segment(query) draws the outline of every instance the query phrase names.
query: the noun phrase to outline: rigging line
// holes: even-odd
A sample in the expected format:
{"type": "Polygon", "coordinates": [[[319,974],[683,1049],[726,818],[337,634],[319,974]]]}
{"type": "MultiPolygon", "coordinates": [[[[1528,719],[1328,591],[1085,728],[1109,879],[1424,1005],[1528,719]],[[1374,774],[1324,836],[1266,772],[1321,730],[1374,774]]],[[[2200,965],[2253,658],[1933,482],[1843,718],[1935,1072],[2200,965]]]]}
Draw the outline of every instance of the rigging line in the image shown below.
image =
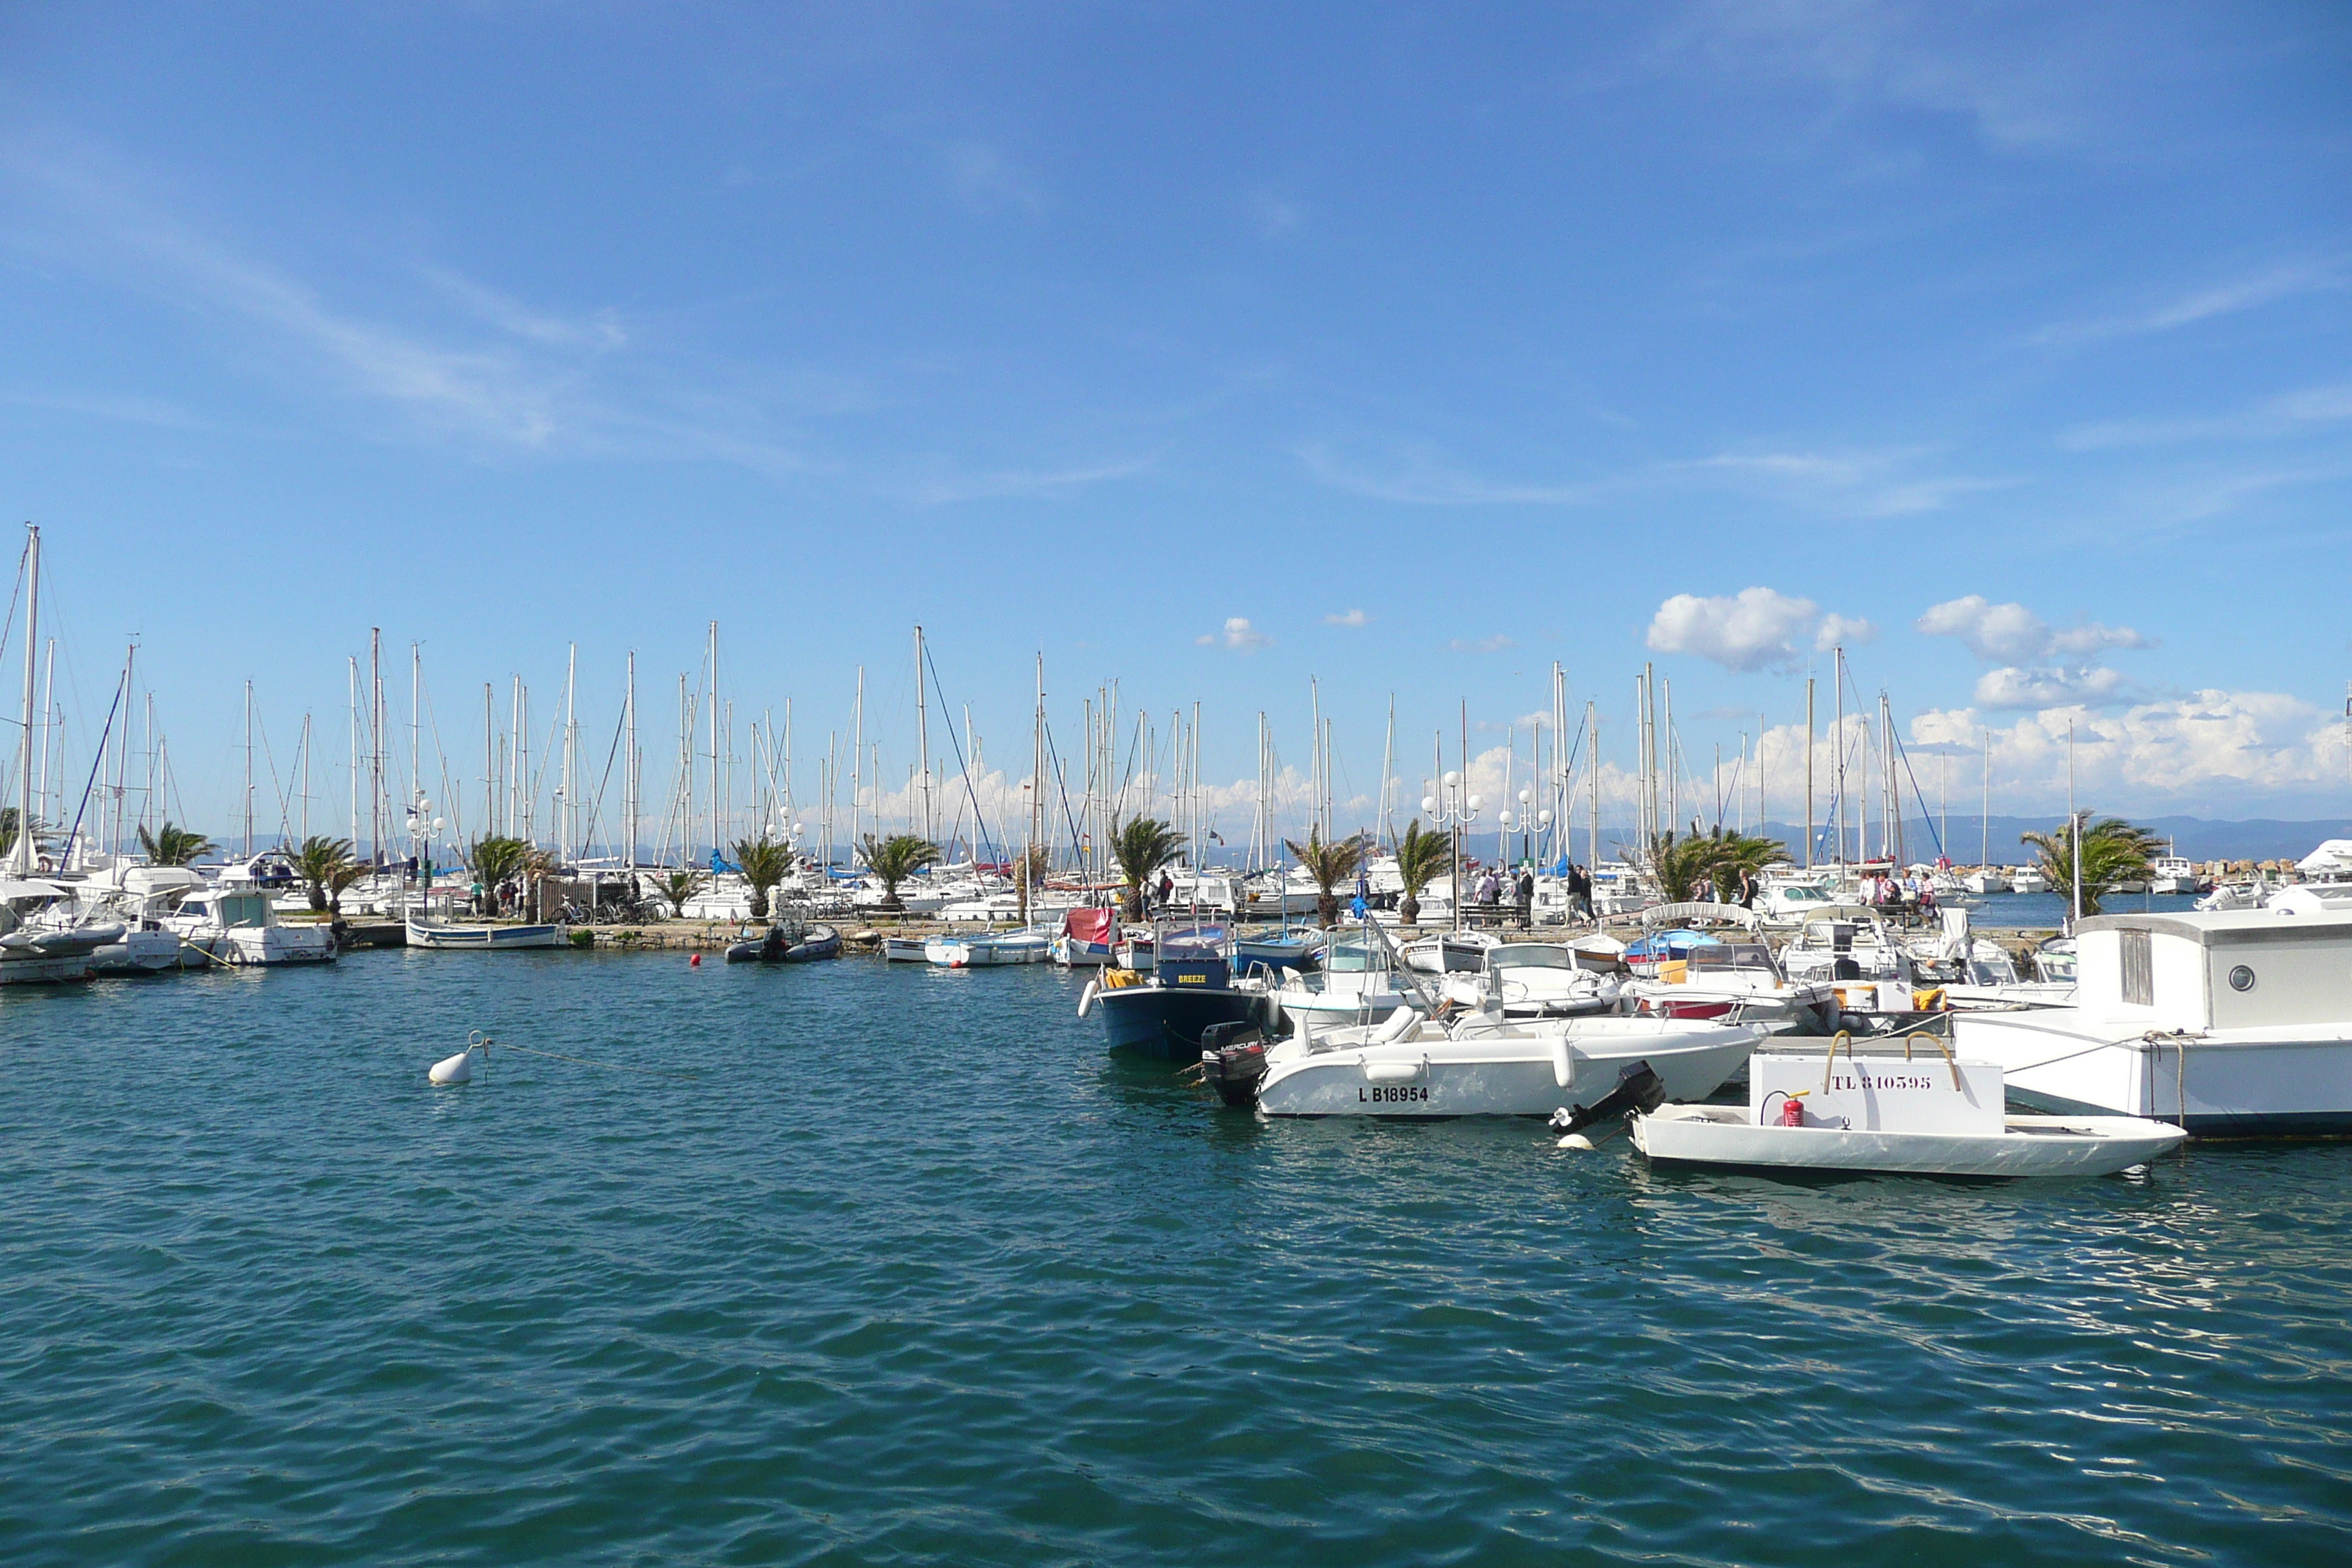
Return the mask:
{"type": "Polygon", "coordinates": [[[26,569],[30,558],[31,544],[28,537],[20,552],[19,570],[12,595],[5,622],[0,622],[0,658],[5,658],[9,638],[13,632],[16,609],[23,595],[26,569]]]}
{"type": "Polygon", "coordinates": [[[1052,762],[1058,792],[1064,807],[1066,818],[1072,835],[1071,846],[1074,856],[1083,858],[1083,847],[1080,841],[1078,826],[1066,793],[1066,771],[1055,747],[1049,721],[1042,728],[1048,757],[1052,762]]]}
{"type": "Polygon", "coordinates": [[[1936,843],[1938,858],[1947,858],[1947,853],[1937,826],[1935,816],[1926,805],[1921,790],[1906,750],[1897,735],[1892,739],[1896,753],[1911,784],[1913,791],[1932,839],[1936,843]]]}
{"type": "MultiPolygon", "coordinates": [[[[961,742],[953,723],[947,726],[975,815],[975,830],[981,839],[981,849],[989,851],[987,826],[969,766],[961,751],[961,742]]],[[[925,659],[930,668],[934,689],[944,692],[946,689],[940,679],[928,642],[924,649],[925,659]]]]}
{"type": "MultiPolygon", "coordinates": [[[[121,706],[123,695],[122,683],[118,683],[115,703],[110,706],[100,745],[95,752],[90,774],[77,809],[73,826],[67,838],[64,853],[69,855],[76,837],[79,832],[91,791],[95,786],[99,770],[104,763],[104,739],[110,734],[114,718],[121,706]]],[[[19,824],[19,833],[32,832],[32,825],[19,824]]]]}
{"type": "Polygon", "coordinates": [[[616,721],[614,735],[604,773],[599,780],[587,826],[585,842],[593,843],[595,832],[601,822],[601,812],[613,768],[625,733],[626,716],[625,711],[616,721]]]}

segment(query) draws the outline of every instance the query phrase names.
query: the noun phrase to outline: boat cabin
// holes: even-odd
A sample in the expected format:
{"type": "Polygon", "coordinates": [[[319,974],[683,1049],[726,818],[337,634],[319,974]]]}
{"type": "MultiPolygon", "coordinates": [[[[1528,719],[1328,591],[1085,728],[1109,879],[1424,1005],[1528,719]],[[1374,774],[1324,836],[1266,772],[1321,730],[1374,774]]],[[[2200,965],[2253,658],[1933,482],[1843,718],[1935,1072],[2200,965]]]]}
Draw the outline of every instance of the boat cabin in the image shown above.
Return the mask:
{"type": "Polygon", "coordinates": [[[2207,1031],[2352,1022],[2352,912],[2305,912],[2273,908],[2243,910],[2104,916],[2086,919],[2076,927],[2078,1005],[2084,1011],[2137,1027],[2162,1030],[2207,1031]]]}
{"type": "Polygon", "coordinates": [[[1223,991],[1230,986],[1231,973],[1227,928],[1218,924],[1165,924],[1156,930],[1154,938],[1156,975],[1161,987],[1191,987],[1223,991]]]}

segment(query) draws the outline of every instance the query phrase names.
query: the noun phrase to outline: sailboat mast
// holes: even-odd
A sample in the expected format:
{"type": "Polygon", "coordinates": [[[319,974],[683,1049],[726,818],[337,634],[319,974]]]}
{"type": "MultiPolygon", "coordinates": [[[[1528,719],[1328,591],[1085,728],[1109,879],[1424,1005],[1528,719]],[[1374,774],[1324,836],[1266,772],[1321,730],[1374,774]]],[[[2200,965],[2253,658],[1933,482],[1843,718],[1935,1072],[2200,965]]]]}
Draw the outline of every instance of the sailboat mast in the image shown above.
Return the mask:
{"type": "Polygon", "coordinates": [[[914,633],[918,705],[918,721],[921,800],[921,826],[919,832],[926,842],[934,842],[936,831],[928,739],[927,690],[922,626],[916,624],[914,633]]]}
{"type": "Polygon", "coordinates": [[[359,710],[356,661],[355,656],[349,656],[349,710],[350,761],[349,784],[351,836],[355,855],[360,839],[359,784],[361,774],[359,746],[359,710]]]}
{"type": "MultiPolygon", "coordinates": [[[[636,661],[634,648],[627,652],[625,697],[624,785],[624,865],[634,874],[637,851],[641,810],[641,761],[638,747],[636,698],[636,661]]],[[[629,891],[632,898],[636,897],[633,876],[629,891]]]]}
{"type": "Polygon", "coordinates": [[[18,811],[16,838],[13,846],[15,868],[20,876],[28,877],[37,869],[33,788],[33,720],[37,668],[40,542],[39,529],[28,522],[26,552],[27,618],[25,638],[25,669],[23,684],[23,724],[18,771],[18,811]]]}
{"type": "Polygon", "coordinates": [[[1806,685],[1806,726],[1804,816],[1804,868],[1809,871],[1813,865],[1815,806],[1815,679],[1809,675],[1806,685]]]}
{"type": "Polygon", "coordinates": [[[863,719],[865,701],[865,677],[862,663],[856,669],[856,695],[854,714],[854,729],[851,759],[851,817],[850,848],[853,867],[861,839],[861,788],[864,766],[863,719]]]}
{"type": "Polygon", "coordinates": [[[1598,843],[1600,830],[1601,778],[1600,742],[1600,722],[1597,712],[1597,703],[1589,700],[1587,715],[1590,752],[1589,766],[1591,781],[1588,806],[1588,872],[1600,865],[1598,843]]]}
{"type": "Polygon", "coordinates": [[[561,826],[561,841],[558,847],[559,860],[568,862],[572,855],[579,826],[576,804],[575,750],[576,729],[576,641],[568,647],[565,694],[565,724],[562,771],[564,806],[561,826]]]}
{"type": "Polygon", "coordinates": [[[721,759],[720,710],[718,693],[719,674],[718,643],[718,622],[714,619],[709,625],[708,659],[709,671],[709,716],[710,727],[709,822],[714,860],[723,834],[721,803],[721,759]]]}
{"type": "Polygon", "coordinates": [[[253,682],[248,679],[245,683],[244,721],[244,758],[243,819],[244,854],[249,861],[254,854],[252,742],[253,682]]]}
{"type": "Polygon", "coordinates": [[[383,863],[383,704],[381,660],[381,627],[371,627],[371,647],[370,751],[371,754],[371,862],[380,867],[383,863]]]}

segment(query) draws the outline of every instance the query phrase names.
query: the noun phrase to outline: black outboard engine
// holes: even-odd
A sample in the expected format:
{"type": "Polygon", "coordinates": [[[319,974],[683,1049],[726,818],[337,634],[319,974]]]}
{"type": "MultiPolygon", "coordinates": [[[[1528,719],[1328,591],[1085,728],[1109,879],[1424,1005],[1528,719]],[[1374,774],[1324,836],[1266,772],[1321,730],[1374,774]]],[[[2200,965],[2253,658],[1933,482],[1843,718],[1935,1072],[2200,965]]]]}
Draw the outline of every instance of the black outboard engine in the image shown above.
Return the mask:
{"type": "Polygon", "coordinates": [[[1254,1104],[1256,1087],[1266,1074],[1265,1038],[1256,1025],[1247,1019],[1212,1025],[1202,1031],[1201,1066],[1203,1080],[1215,1089],[1225,1105],[1239,1109],[1254,1104]]]}
{"type": "Polygon", "coordinates": [[[1587,1127],[1621,1118],[1636,1111],[1646,1113],[1658,1108],[1665,1100],[1665,1087],[1662,1079],[1646,1061],[1636,1061],[1622,1069],[1617,1086],[1589,1107],[1579,1105],[1555,1111],[1549,1124],[1554,1131],[1564,1137],[1582,1131],[1587,1127]]]}

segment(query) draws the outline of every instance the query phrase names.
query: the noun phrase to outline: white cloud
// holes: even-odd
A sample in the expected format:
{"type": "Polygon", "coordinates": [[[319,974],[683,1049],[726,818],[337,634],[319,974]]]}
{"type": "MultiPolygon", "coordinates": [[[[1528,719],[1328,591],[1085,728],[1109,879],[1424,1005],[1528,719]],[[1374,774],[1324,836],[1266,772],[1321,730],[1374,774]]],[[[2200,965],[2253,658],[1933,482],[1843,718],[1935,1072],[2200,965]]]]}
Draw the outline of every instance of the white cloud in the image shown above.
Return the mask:
{"type": "Polygon", "coordinates": [[[1868,619],[1831,614],[1823,616],[1815,634],[1813,646],[1817,651],[1827,651],[1838,646],[1857,646],[1874,641],[1878,634],[1878,627],[1868,619]]]}
{"type": "MultiPolygon", "coordinates": [[[[2077,798],[2102,810],[2133,810],[2182,803],[2213,811],[2206,803],[2221,797],[2243,811],[2252,794],[2275,800],[2340,795],[2347,763],[2341,721],[2311,702],[2281,692],[2204,690],[2102,712],[2077,705],[2055,705],[2019,717],[2006,728],[1990,727],[1990,774],[1995,810],[2049,805],[2064,800],[2071,724],[2077,798]]],[[[1922,740],[1979,745],[1988,722],[1976,710],[1924,712],[1910,722],[1911,732],[1922,740]]]]}
{"type": "Polygon", "coordinates": [[[1732,596],[1701,597],[1686,594],[1671,596],[1661,605],[1647,633],[1647,646],[1656,652],[1696,654],[1738,671],[1790,667],[1799,658],[1793,640],[1811,624],[1817,606],[1810,600],[1784,595],[1768,587],[1751,586],[1732,596]]]}
{"type": "Polygon", "coordinates": [[[2248,441],[2284,438],[2311,433],[2352,418],[2352,383],[2308,388],[2273,397],[2241,413],[2200,418],[2105,422],[2070,429],[2059,437],[2059,446],[2074,451],[2123,447],[2166,445],[2187,441],[2248,441]]]}
{"type": "Polygon", "coordinates": [[[1272,645],[1272,638],[1255,628],[1247,617],[1228,617],[1220,633],[1204,635],[1195,639],[1198,646],[1210,647],[1221,646],[1230,649],[1252,651],[1272,645]]]}
{"type": "Polygon", "coordinates": [[[1361,608],[1351,608],[1342,613],[1327,614],[1324,617],[1325,624],[1338,626],[1362,627],[1370,623],[1370,618],[1361,608]]]}
{"type": "Polygon", "coordinates": [[[2126,682],[2121,673],[2097,665],[2068,668],[2000,668],[1985,672],[1977,682],[1973,700],[1982,707],[1999,710],[2047,708],[2069,704],[2099,704],[2112,701],[2122,694],[2126,682]]]}
{"type": "Polygon", "coordinates": [[[2022,663],[2060,655],[2081,657],[2109,649],[2146,649],[2158,644],[2130,627],[2113,627],[2091,621],[2054,629],[2021,603],[1992,604],[1980,595],[1971,595],[1934,605],[1916,621],[1916,629],[1929,635],[1956,637],[1984,662],[2022,663]]]}

